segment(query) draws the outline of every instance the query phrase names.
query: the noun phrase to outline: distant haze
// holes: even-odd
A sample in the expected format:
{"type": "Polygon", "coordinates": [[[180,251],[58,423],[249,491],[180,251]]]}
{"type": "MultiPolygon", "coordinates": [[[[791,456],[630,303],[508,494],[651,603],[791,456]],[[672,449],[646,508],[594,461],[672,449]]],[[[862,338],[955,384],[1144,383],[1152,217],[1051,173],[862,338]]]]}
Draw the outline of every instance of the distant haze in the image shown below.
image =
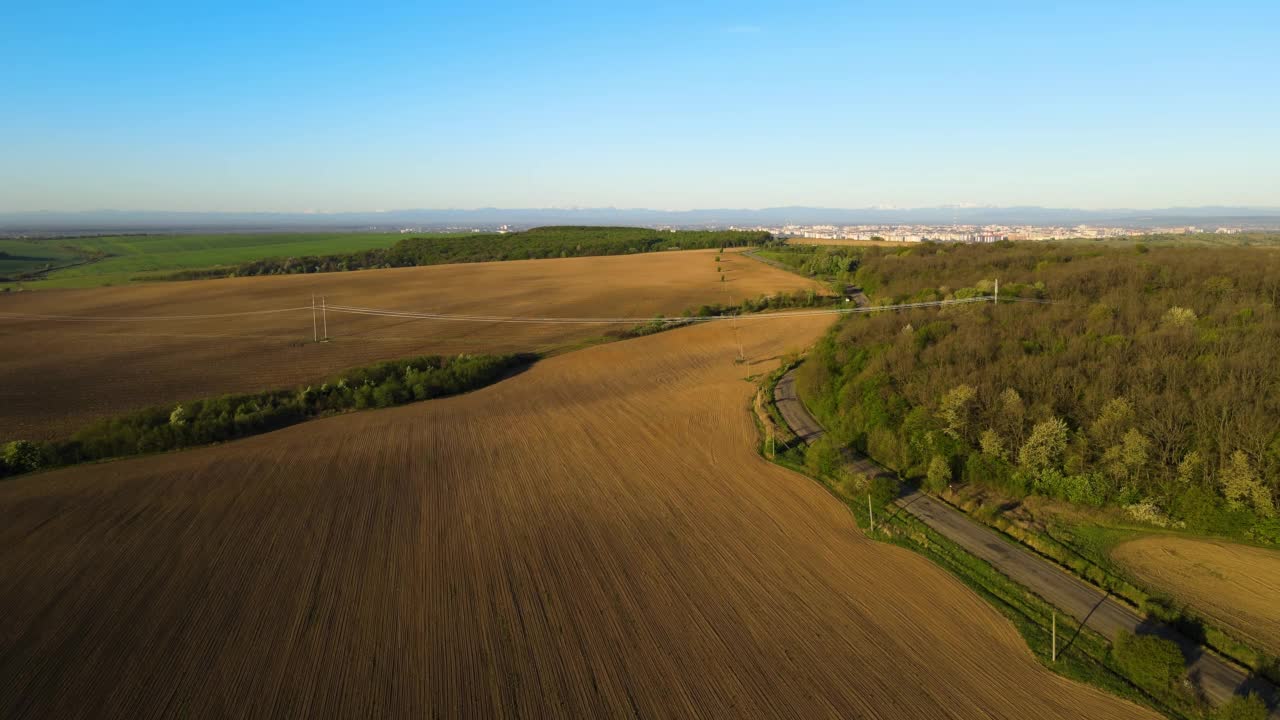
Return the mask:
{"type": "Polygon", "coordinates": [[[942,207],[906,209],[858,208],[779,207],[758,209],[704,209],[675,211],[635,208],[530,208],[412,209],[377,212],[325,213],[213,213],[146,211],[113,211],[0,213],[0,233],[29,233],[290,230],[427,229],[493,227],[504,225],[519,227],[562,224],[698,227],[707,226],[904,224],[1107,225],[1121,227],[1153,228],[1197,225],[1211,230],[1220,225],[1254,228],[1280,228],[1280,208],[1217,207],[1095,210],[1031,207],[942,207]]]}

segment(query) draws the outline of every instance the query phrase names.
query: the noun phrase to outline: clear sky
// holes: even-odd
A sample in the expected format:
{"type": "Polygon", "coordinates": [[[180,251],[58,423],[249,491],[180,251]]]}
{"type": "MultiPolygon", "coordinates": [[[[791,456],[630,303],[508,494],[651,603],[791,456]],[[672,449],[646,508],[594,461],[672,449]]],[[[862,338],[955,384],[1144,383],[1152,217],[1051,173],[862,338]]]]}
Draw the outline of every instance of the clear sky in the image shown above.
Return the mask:
{"type": "Polygon", "coordinates": [[[69,4],[44,0],[4,3],[0,25],[0,211],[94,209],[343,211],[403,208],[589,206],[684,208],[796,205],[909,207],[959,203],[1088,207],[1159,207],[1189,205],[1280,205],[1280,2],[864,2],[296,3],[252,1],[69,4]]]}

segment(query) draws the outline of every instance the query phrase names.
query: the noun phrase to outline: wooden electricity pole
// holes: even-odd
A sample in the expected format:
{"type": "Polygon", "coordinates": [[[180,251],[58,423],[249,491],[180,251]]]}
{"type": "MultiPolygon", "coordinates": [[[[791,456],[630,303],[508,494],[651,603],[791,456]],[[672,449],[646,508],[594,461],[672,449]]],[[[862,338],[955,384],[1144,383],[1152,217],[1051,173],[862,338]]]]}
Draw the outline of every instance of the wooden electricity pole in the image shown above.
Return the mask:
{"type": "Polygon", "coordinates": [[[1053,662],[1057,662],[1057,609],[1053,613],[1053,662]]]}
{"type": "Polygon", "coordinates": [[[873,535],[875,529],[874,516],[872,506],[872,502],[870,493],[868,493],[868,509],[870,530],[873,535]]]}
{"type": "Polygon", "coordinates": [[[994,304],[998,306],[999,288],[999,282],[998,277],[995,281],[994,294],[994,304]]]}
{"type": "Polygon", "coordinates": [[[315,296],[311,295],[311,310],[313,325],[313,342],[318,342],[318,332],[316,314],[315,296]]]}
{"type": "Polygon", "coordinates": [[[327,327],[327,308],[326,297],[322,295],[321,301],[324,333],[324,339],[328,342],[329,338],[327,327]]]}

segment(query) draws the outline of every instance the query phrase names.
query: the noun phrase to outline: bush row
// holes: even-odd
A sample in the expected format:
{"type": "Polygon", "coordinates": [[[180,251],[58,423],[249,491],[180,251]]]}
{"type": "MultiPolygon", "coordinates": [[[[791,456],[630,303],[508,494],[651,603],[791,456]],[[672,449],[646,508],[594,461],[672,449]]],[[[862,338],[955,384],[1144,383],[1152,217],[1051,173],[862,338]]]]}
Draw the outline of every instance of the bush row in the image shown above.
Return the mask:
{"type": "Polygon", "coordinates": [[[740,247],[762,244],[771,238],[768,232],[668,230],[628,227],[550,226],[513,233],[489,233],[464,236],[428,235],[406,238],[387,248],[379,248],[353,253],[331,255],[264,259],[229,267],[179,272],[165,278],[176,280],[204,279],[213,277],[298,274],[441,264],[628,254],[665,250],[740,247]]]}
{"type": "Polygon", "coordinates": [[[0,477],[33,471],[37,469],[223,442],[275,430],[312,418],[365,408],[379,408],[466,392],[492,383],[537,359],[531,354],[492,355],[428,356],[385,362],[348,371],[318,386],[204,398],[168,407],[155,407],[96,422],[66,439],[47,442],[16,441],[7,443],[0,458],[0,477]]]}

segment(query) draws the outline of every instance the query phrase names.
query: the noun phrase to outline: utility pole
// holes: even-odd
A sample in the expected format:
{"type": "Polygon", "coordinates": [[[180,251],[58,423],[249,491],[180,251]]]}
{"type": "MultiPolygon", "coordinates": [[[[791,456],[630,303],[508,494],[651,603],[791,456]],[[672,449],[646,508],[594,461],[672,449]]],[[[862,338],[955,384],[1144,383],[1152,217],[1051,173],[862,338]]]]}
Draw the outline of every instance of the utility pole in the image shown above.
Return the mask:
{"type": "Polygon", "coordinates": [[[311,297],[311,310],[313,325],[313,342],[318,342],[318,333],[316,311],[315,297],[313,293],[311,297]]]}
{"type": "Polygon", "coordinates": [[[1057,609],[1053,613],[1053,662],[1057,662],[1057,609]]]}
{"type": "Polygon", "coordinates": [[[998,277],[995,281],[994,296],[994,304],[998,306],[999,288],[999,282],[998,277]]]}
{"type": "Polygon", "coordinates": [[[746,379],[750,380],[750,362],[745,357],[743,346],[741,340],[737,321],[738,309],[733,307],[733,302],[732,295],[726,292],[729,307],[731,314],[731,322],[735,340],[739,351],[738,362],[746,361],[747,367],[747,372],[746,379]]]}
{"type": "Polygon", "coordinates": [[[875,530],[874,514],[873,513],[871,496],[869,492],[867,496],[868,502],[868,509],[870,529],[871,533],[874,534],[875,530]]]}
{"type": "Polygon", "coordinates": [[[327,308],[326,297],[322,295],[321,302],[325,342],[329,340],[329,337],[327,329],[327,308]]]}

